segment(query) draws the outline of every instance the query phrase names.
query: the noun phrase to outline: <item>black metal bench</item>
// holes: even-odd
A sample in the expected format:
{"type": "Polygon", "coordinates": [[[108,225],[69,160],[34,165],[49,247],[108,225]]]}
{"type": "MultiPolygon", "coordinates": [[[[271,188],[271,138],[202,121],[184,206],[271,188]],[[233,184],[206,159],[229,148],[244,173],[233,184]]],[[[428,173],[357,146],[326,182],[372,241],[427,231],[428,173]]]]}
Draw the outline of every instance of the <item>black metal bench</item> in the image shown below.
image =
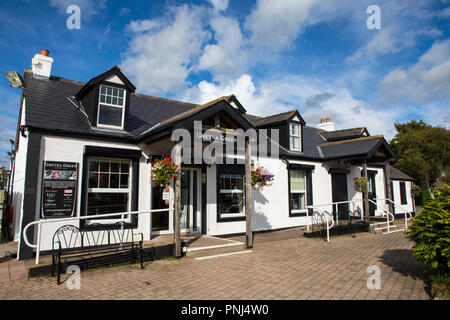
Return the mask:
{"type": "Polygon", "coordinates": [[[65,225],[57,229],[53,236],[52,245],[52,276],[54,276],[56,266],[57,271],[57,283],[60,284],[60,276],[62,272],[62,260],[68,264],[74,264],[79,266],[84,269],[95,266],[121,262],[125,259],[135,263],[138,258],[142,269],[143,269],[143,233],[134,234],[132,229],[126,228],[124,222],[118,222],[106,230],[104,229],[104,225],[98,224],[90,225],[88,230],[81,230],[77,227],[72,225],[65,225]],[[136,243],[134,238],[137,236],[140,237],[136,243]]]}

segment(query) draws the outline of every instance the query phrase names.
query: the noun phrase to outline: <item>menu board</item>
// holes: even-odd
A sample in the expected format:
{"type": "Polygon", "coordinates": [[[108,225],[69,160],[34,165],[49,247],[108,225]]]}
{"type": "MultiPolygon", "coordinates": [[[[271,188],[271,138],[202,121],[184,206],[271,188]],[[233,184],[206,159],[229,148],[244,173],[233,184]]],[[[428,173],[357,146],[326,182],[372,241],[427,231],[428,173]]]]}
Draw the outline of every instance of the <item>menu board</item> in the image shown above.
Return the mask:
{"type": "Polygon", "coordinates": [[[74,162],[66,162],[44,161],[43,165],[42,200],[42,218],[61,217],[71,217],[75,212],[75,204],[77,192],[78,180],[78,163],[74,162]]]}

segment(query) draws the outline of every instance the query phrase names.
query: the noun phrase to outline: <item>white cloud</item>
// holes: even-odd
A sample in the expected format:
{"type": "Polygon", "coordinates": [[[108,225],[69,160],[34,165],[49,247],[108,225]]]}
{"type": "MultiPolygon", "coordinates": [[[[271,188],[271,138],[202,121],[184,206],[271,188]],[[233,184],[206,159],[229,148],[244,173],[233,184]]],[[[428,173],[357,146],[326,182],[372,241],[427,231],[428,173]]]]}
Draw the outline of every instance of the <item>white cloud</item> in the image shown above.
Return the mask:
{"type": "Polygon", "coordinates": [[[406,30],[403,28],[396,25],[389,25],[385,28],[380,30],[374,30],[375,35],[373,37],[364,47],[358,50],[352,55],[347,58],[345,62],[354,62],[363,57],[370,60],[382,55],[400,52],[405,48],[410,48],[415,46],[418,38],[421,37],[430,37],[435,38],[443,34],[441,31],[433,28],[424,28],[420,30],[406,30]]]}
{"type": "Polygon", "coordinates": [[[394,122],[402,117],[403,109],[385,109],[369,106],[364,101],[354,98],[346,87],[341,86],[338,82],[330,83],[318,79],[299,76],[289,76],[276,80],[264,82],[256,86],[250,75],[246,74],[234,79],[215,83],[203,81],[197,86],[185,92],[182,98],[201,104],[221,96],[235,94],[249,114],[264,116],[275,114],[291,110],[298,109],[309,126],[316,126],[322,117],[330,117],[338,129],[367,126],[371,134],[383,134],[388,138],[394,136],[394,122]]]}
{"type": "Polygon", "coordinates": [[[290,45],[293,39],[297,37],[301,31],[301,27],[305,25],[312,6],[316,0],[306,0],[302,1],[292,0],[281,0],[277,1],[265,0],[259,0],[255,8],[247,18],[246,23],[246,28],[252,33],[251,40],[258,45],[271,46],[278,46],[285,47],[290,45]]]}
{"type": "Polygon", "coordinates": [[[214,11],[218,12],[219,11],[223,11],[227,9],[229,2],[229,0],[209,0],[212,5],[213,5],[214,9],[214,11]]]}
{"type": "Polygon", "coordinates": [[[125,28],[127,31],[132,32],[137,32],[135,33],[141,32],[150,31],[157,28],[161,26],[161,21],[157,20],[150,20],[146,19],[144,20],[135,20],[130,22],[125,28]]]}
{"type": "Polygon", "coordinates": [[[204,29],[201,21],[204,13],[202,8],[183,5],[184,6],[169,9],[169,14],[163,19],[164,23],[158,30],[153,30],[133,35],[127,51],[124,54],[121,66],[126,74],[130,76],[140,90],[153,94],[176,92],[182,88],[191,69],[200,55],[202,45],[209,36],[209,32],[204,29]]]}
{"type": "Polygon", "coordinates": [[[431,48],[420,57],[417,63],[406,69],[399,68],[392,71],[380,82],[379,89],[384,96],[389,100],[393,102],[403,102],[408,101],[416,103],[424,103],[442,98],[446,99],[450,99],[450,40],[440,41],[436,41],[431,48]]]}
{"type": "Polygon", "coordinates": [[[243,38],[238,20],[232,18],[221,16],[211,19],[211,26],[214,31],[214,37],[216,41],[216,44],[209,44],[205,46],[203,54],[199,60],[198,70],[208,70],[213,74],[215,78],[219,78],[225,75],[230,76],[235,76],[245,72],[248,64],[248,56],[247,52],[242,46],[243,38]]]}

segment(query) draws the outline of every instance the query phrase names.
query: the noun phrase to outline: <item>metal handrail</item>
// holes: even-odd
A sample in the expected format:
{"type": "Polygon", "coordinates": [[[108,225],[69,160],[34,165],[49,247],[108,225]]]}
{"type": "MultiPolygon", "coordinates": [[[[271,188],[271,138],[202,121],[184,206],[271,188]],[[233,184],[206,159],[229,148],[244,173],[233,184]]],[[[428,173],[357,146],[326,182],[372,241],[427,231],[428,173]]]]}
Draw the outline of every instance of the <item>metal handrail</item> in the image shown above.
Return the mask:
{"type": "MultiPolygon", "coordinates": [[[[76,217],[44,219],[39,220],[31,222],[24,227],[23,232],[23,237],[25,244],[31,248],[36,248],[36,264],[39,264],[40,251],[41,239],[41,232],[42,224],[49,223],[58,223],[62,222],[75,220],[76,221],[90,219],[113,217],[121,216],[121,221],[123,222],[126,216],[130,215],[149,214],[157,212],[169,212],[174,211],[173,206],[172,208],[162,209],[158,209],[139,211],[122,212],[106,214],[99,215],[93,216],[82,216],[76,217]],[[30,227],[38,224],[37,240],[37,244],[31,244],[28,240],[27,235],[27,231],[30,227]]],[[[16,258],[19,259],[19,256],[16,258]]]]}
{"type": "Polygon", "coordinates": [[[391,199],[383,198],[377,198],[376,200],[388,201],[389,202],[395,206],[396,208],[400,208],[403,212],[405,217],[405,229],[409,228],[408,227],[406,222],[412,219],[412,216],[410,212],[403,207],[397,204],[393,201],[391,199]],[[409,215],[409,219],[408,217],[409,215]]]}
{"type": "MultiPolygon", "coordinates": [[[[318,209],[318,207],[331,206],[337,209],[336,206],[340,204],[351,203],[355,206],[357,201],[362,203],[365,199],[351,199],[353,200],[340,201],[323,204],[306,206],[307,209],[312,209],[314,216],[314,212],[318,212],[322,214],[322,215],[326,215],[328,219],[333,222],[330,227],[327,220],[327,242],[329,242],[329,231],[335,224],[333,217],[325,211],[318,209]]],[[[386,223],[387,227],[387,233],[390,233],[390,224],[395,220],[395,216],[390,212],[384,206],[377,203],[376,201],[381,199],[368,199],[368,203],[369,202],[381,208],[386,214],[386,222],[382,222],[382,224],[386,223]]],[[[309,221],[308,219],[307,230],[309,232],[309,221]]],[[[336,223],[338,222],[338,214],[336,214],[336,223]]],[[[363,219],[363,215],[361,211],[361,219],[363,219]]],[[[336,213],[339,211],[336,209],[336,213]]],[[[312,215],[311,219],[312,221],[313,217],[312,215]]],[[[307,215],[308,217],[308,212],[307,215]]]]}

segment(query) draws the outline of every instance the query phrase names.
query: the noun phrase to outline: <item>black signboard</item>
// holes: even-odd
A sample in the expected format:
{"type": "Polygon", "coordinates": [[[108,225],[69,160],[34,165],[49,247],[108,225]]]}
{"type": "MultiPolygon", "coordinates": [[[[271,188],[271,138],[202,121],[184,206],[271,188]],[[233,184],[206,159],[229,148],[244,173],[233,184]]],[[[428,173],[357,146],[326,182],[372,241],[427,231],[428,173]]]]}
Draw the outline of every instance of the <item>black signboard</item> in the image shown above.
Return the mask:
{"type": "Polygon", "coordinates": [[[42,218],[61,217],[71,217],[75,212],[75,206],[78,182],[78,163],[74,162],[66,162],[44,161],[43,165],[42,202],[42,218]]]}

